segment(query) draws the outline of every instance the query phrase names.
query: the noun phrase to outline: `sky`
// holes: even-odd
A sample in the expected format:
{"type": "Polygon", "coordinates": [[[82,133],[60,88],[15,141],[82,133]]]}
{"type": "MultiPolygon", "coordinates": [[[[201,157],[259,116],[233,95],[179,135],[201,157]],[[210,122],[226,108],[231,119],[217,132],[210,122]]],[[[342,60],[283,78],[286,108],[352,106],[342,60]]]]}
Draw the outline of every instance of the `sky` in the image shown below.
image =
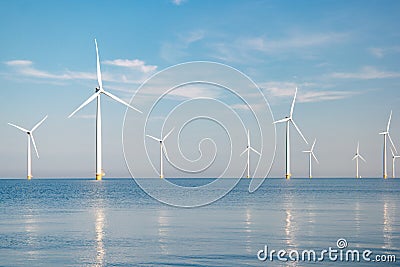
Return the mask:
{"type": "MultiPolygon", "coordinates": [[[[360,174],[364,177],[382,177],[382,137],[378,133],[384,130],[392,109],[391,136],[400,153],[400,34],[398,30],[400,7],[400,1],[208,1],[179,0],[167,1],[0,1],[0,160],[0,178],[22,178],[26,176],[26,135],[6,123],[10,122],[29,129],[48,114],[48,119],[33,133],[41,158],[33,158],[33,177],[41,178],[94,177],[95,159],[95,102],[90,104],[68,119],[68,115],[92,94],[96,85],[96,59],[94,39],[98,41],[104,88],[126,101],[139,102],[134,98],[144,82],[166,69],[181,63],[196,61],[208,61],[226,65],[238,70],[255,83],[270,104],[260,110],[268,119],[268,126],[262,138],[253,119],[243,120],[244,125],[229,123],[230,134],[210,120],[198,121],[182,132],[182,149],[187,158],[192,160],[204,156],[205,162],[210,162],[217,146],[215,165],[195,177],[213,177],[221,174],[229,160],[230,145],[228,141],[229,134],[242,140],[235,147],[232,163],[241,174],[245,165],[246,157],[238,155],[246,146],[246,128],[251,128],[252,145],[260,151],[262,142],[269,142],[266,161],[252,153],[252,173],[257,165],[268,169],[272,162],[269,177],[283,177],[285,172],[285,125],[270,126],[270,121],[288,116],[296,85],[298,92],[293,118],[310,144],[316,138],[315,154],[320,164],[313,164],[313,177],[355,177],[355,164],[352,160],[359,140],[361,155],[368,161],[360,163],[360,174]],[[199,154],[198,145],[205,138],[210,138],[201,144],[204,155],[199,154]],[[274,148],[276,138],[276,154],[274,148]]],[[[235,111],[240,113],[239,101],[228,92],[211,86],[195,86],[191,85],[173,92],[164,99],[151,115],[146,134],[161,136],[161,130],[169,112],[182,103],[189,104],[194,116],[203,116],[206,110],[212,115],[235,111]],[[226,103],[225,111],[211,105],[185,102],[202,97],[213,98],[226,103]]],[[[124,158],[122,139],[124,118],[126,107],[102,96],[103,152],[103,166],[107,177],[131,177],[124,158]]],[[[159,160],[158,144],[141,136],[136,138],[132,135],[127,145],[133,150],[135,145],[145,143],[149,154],[136,156],[139,163],[151,160],[153,168],[147,168],[145,164],[133,164],[142,176],[156,177],[159,160]]],[[[308,156],[301,151],[310,149],[291,127],[292,177],[306,177],[308,173],[308,156]]],[[[176,129],[166,144],[172,162],[177,155],[176,137],[186,112],[180,112],[163,130],[176,129]]],[[[165,177],[192,177],[166,163],[165,177]]],[[[143,119],[132,117],[129,127],[143,133],[143,119]]],[[[249,105],[256,106],[251,97],[257,88],[242,89],[243,97],[250,100],[249,105]]],[[[147,104],[155,97],[154,91],[142,91],[142,97],[147,104]]],[[[388,157],[388,170],[391,174],[391,157],[388,157]]]]}

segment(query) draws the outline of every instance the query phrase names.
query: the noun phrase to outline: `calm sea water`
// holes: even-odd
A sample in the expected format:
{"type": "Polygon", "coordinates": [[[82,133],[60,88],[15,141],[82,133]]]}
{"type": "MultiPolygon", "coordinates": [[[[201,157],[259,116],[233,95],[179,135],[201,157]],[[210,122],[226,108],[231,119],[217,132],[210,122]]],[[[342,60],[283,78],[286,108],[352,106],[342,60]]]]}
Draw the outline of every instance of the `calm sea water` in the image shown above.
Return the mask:
{"type": "MultiPolygon", "coordinates": [[[[400,179],[293,179],[289,181],[282,179],[267,179],[256,193],[248,193],[249,180],[242,179],[238,186],[224,198],[208,206],[188,209],[171,207],[160,203],[146,195],[131,179],[112,179],[100,181],[72,179],[68,180],[55,179],[41,180],[4,180],[0,181],[0,266],[312,266],[394,266],[394,263],[355,263],[333,262],[326,259],[322,262],[281,262],[276,259],[263,262],[257,259],[257,252],[266,245],[271,249],[299,250],[313,249],[317,251],[336,247],[337,238],[345,238],[349,244],[347,249],[370,250],[375,254],[395,254],[400,263],[400,179]]],[[[186,179],[178,182],[188,185],[197,184],[200,180],[186,179]]],[[[154,179],[155,186],[159,186],[159,179],[154,179]]]]}

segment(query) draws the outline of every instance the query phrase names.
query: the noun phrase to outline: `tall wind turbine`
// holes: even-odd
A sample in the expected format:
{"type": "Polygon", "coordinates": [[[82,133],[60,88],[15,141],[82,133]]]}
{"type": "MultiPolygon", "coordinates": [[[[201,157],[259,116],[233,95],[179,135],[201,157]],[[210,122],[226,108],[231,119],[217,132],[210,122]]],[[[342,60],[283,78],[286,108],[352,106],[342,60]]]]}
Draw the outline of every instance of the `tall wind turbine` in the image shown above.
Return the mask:
{"type": "Polygon", "coordinates": [[[132,109],[141,113],[142,112],[135,108],[131,106],[119,98],[103,89],[101,73],[100,67],[100,63],[97,42],[95,38],[96,53],[97,61],[97,73],[98,87],[95,88],[95,93],[91,96],[74,111],[68,116],[68,118],[72,117],[75,113],[95,99],[97,100],[96,123],[96,180],[102,180],[102,177],[104,174],[102,167],[102,151],[101,130],[101,110],[100,103],[101,103],[100,99],[101,93],[124,105],[132,109]]]}
{"type": "Polygon", "coordinates": [[[289,134],[290,124],[291,122],[306,143],[307,145],[308,143],[307,141],[296,124],[293,119],[293,113],[297,92],[297,86],[295,92],[295,93],[291,107],[290,113],[289,117],[285,117],[285,118],[274,122],[274,124],[284,122],[286,122],[286,173],[285,175],[286,179],[290,179],[291,175],[290,166],[290,138],[289,134]]]}
{"type": "Polygon", "coordinates": [[[312,145],[310,150],[308,151],[303,151],[301,152],[308,153],[309,153],[309,178],[312,178],[312,157],[314,158],[317,163],[319,163],[319,162],[315,155],[313,151],[316,141],[316,139],[315,139],[312,145]]]}
{"type": "Polygon", "coordinates": [[[391,138],[389,132],[391,119],[392,115],[392,111],[391,110],[387,126],[386,131],[379,133],[379,134],[384,136],[383,151],[383,178],[386,179],[387,177],[387,137],[388,137],[392,145],[392,146],[396,153],[397,153],[397,151],[391,138]]]}
{"type": "Polygon", "coordinates": [[[359,159],[361,159],[365,162],[367,161],[360,155],[359,150],[359,141],[357,144],[357,148],[356,153],[352,160],[356,160],[356,178],[360,178],[359,173],[359,159]]]}
{"type": "Polygon", "coordinates": [[[392,149],[391,147],[390,151],[391,149],[392,159],[392,178],[395,178],[395,162],[396,158],[400,158],[400,155],[395,155],[395,154],[392,149]]]}
{"type": "Polygon", "coordinates": [[[37,157],[39,158],[38,150],[37,149],[33,135],[33,131],[37,129],[44,121],[48,116],[46,115],[45,117],[30,130],[28,130],[26,129],[11,123],[7,123],[10,125],[26,133],[28,138],[27,149],[27,179],[30,180],[31,180],[32,176],[31,165],[31,141],[33,145],[36,152],[37,157]]]}
{"type": "Polygon", "coordinates": [[[166,154],[167,156],[166,150],[164,146],[164,142],[167,138],[172,132],[174,129],[171,130],[171,131],[167,133],[164,137],[160,139],[150,135],[146,135],[146,136],[151,138],[159,142],[160,144],[160,178],[164,178],[163,161],[163,154],[166,154]]]}
{"type": "Polygon", "coordinates": [[[247,152],[247,178],[250,178],[250,151],[252,151],[256,153],[260,156],[261,156],[260,152],[259,152],[252,147],[251,148],[250,139],[250,134],[248,129],[247,134],[247,145],[246,149],[242,152],[240,156],[247,152]]]}

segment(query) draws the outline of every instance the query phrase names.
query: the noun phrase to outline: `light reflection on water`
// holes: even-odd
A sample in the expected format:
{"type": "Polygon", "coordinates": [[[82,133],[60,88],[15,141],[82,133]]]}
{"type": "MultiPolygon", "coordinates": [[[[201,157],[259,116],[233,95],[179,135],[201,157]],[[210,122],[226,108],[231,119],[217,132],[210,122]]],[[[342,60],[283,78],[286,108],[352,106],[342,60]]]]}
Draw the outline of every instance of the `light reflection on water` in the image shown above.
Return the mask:
{"type": "MultiPolygon", "coordinates": [[[[126,266],[180,266],[184,265],[207,266],[308,266],[306,262],[258,262],[256,252],[266,244],[271,249],[301,250],[308,249],[326,249],[330,246],[335,247],[337,238],[347,238],[350,248],[370,249],[380,253],[390,252],[400,256],[400,180],[384,181],[377,179],[358,181],[350,179],[328,179],[298,180],[294,179],[290,181],[267,180],[257,193],[247,193],[248,181],[244,180],[232,193],[214,204],[196,209],[171,208],[149,198],[130,180],[106,180],[99,183],[87,180],[57,181],[53,180],[31,181],[14,180],[0,181],[0,258],[5,266],[107,266],[111,265],[126,266]]],[[[325,261],[322,266],[341,266],[336,263],[325,261]]]]}

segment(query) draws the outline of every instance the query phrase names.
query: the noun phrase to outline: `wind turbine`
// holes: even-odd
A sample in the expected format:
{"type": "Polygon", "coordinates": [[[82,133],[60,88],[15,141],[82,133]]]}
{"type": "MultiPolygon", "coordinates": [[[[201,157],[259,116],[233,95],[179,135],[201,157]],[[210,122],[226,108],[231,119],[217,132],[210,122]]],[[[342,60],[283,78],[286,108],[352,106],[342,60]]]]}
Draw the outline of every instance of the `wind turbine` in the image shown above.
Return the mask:
{"type": "Polygon", "coordinates": [[[166,150],[164,146],[164,142],[167,138],[172,132],[174,129],[174,128],[169,132],[164,136],[164,137],[160,139],[150,135],[146,135],[146,136],[151,138],[159,142],[160,144],[160,178],[164,178],[163,163],[163,154],[165,153],[167,156],[166,150]]]}
{"type": "Polygon", "coordinates": [[[395,162],[396,158],[400,158],[400,155],[395,155],[395,154],[391,148],[392,158],[392,178],[395,178],[395,162]]]}
{"type": "Polygon", "coordinates": [[[357,148],[356,153],[352,160],[356,160],[356,178],[360,178],[359,173],[359,159],[361,159],[365,162],[367,161],[360,155],[359,150],[359,141],[357,144],[357,148]]]}
{"type": "Polygon", "coordinates": [[[291,107],[290,113],[289,117],[286,117],[283,119],[273,122],[274,124],[284,122],[286,122],[286,173],[285,175],[286,179],[290,179],[291,175],[290,166],[290,138],[289,134],[290,124],[291,122],[306,143],[307,145],[308,143],[307,141],[296,124],[293,119],[293,113],[297,92],[297,86],[295,92],[295,93],[291,107]]]}
{"type": "Polygon", "coordinates": [[[309,178],[312,178],[312,156],[319,165],[319,162],[315,155],[313,151],[316,141],[316,139],[315,139],[312,145],[310,150],[308,151],[303,151],[301,152],[308,153],[309,153],[309,178]]]}
{"type": "Polygon", "coordinates": [[[386,131],[379,133],[379,134],[384,136],[383,151],[383,178],[386,179],[387,177],[387,137],[388,137],[396,153],[397,153],[397,151],[391,138],[389,132],[391,119],[392,115],[392,111],[391,110],[387,126],[386,131]]]}
{"type": "Polygon", "coordinates": [[[248,129],[247,134],[247,145],[246,149],[242,152],[240,156],[247,152],[247,178],[250,178],[250,151],[252,151],[256,153],[260,156],[261,156],[260,152],[259,152],[252,147],[251,148],[250,139],[250,134],[248,129]]]}
{"type": "Polygon", "coordinates": [[[101,110],[100,103],[101,103],[100,99],[101,93],[124,105],[132,109],[141,113],[142,112],[135,108],[131,106],[119,98],[103,89],[101,73],[99,56],[97,42],[95,38],[96,53],[97,61],[97,73],[98,87],[95,88],[95,93],[91,96],[74,111],[68,116],[68,118],[72,117],[75,113],[95,99],[97,100],[96,123],[96,180],[102,180],[102,177],[104,174],[102,167],[102,152],[101,129],[101,110]]]}
{"type": "Polygon", "coordinates": [[[38,150],[37,149],[33,135],[33,131],[34,131],[45,121],[48,116],[46,115],[45,117],[30,130],[28,130],[26,129],[11,123],[7,123],[10,125],[26,133],[28,138],[27,151],[27,179],[30,180],[31,180],[32,176],[31,165],[31,141],[33,145],[36,152],[37,157],[39,158],[38,150]]]}

